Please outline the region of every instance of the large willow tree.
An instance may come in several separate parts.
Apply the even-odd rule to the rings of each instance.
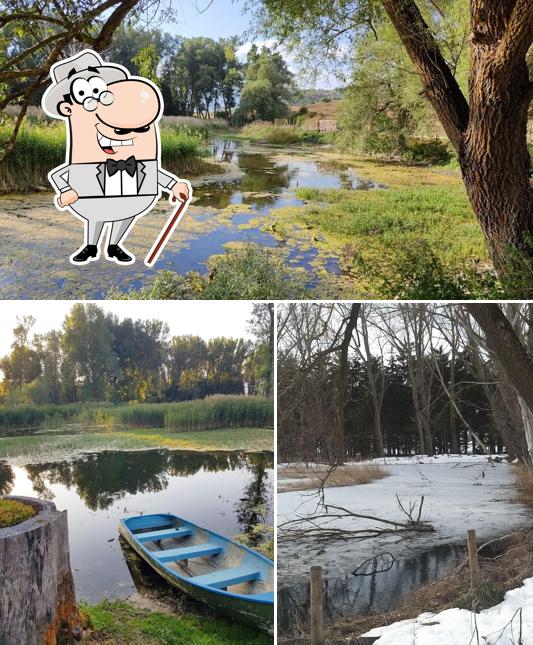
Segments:
[[[470,65],[468,98],[461,90],[452,70],[453,65],[439,29],[452,2],[447,0],[255,0],[251,3],[257,9],[263,25],[284,43],[291,38],[323,47],[326,54],[335,49],[334,43],[340,38],[349,43],[372,30],[377,21],[387,19],[392,23],[419,76],[422,92],[430,102],[458,156],[463,178],[471,204],[480,224],[496,267],[503,270],[516,252],[533,257],[533,191],[530,180],[530,158],[526,142],[528,110],[533,94],[533,84],[529,77],[526,58],[533,39],[533,0],[464,0],[464,11],[470,14],[470,31],[465,46],[470,48]],[[350,47],[339,50],[350,58]]]

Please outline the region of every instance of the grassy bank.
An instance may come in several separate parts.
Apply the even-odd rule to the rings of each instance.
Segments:
[[[274,451],[274,436],[272,428],[224,428],[216,430],[177,433],[162,429],[134,429],[109,432],[81,432],[74,434],[66,434],[59,431],[47,434],[19,437],[8,437],[0,438],[0,459],[15,459],[22,457],[31,461],[45,461],[59,455],[70,457],[79,453],[107,450],[137,450],[155,448],[164,448],[173,450],[232,451],[236,450],[249,452]]]
[[[39,428],[49,429],[60,428],[66,424],[103,427],[109,429],[125,426],[148,428],[164,428],[175,432],[211,430],[218,428],[241,427],[265,427],[273,424],[273,403],[264,397],[252,397],[225,395],[214,395],[203,399],[174,403],[118,404],[83,404],[79,403],[59,405],[0,407],[0,436],[8,436],[12,434],[30,434]]]
[[[65,151],[66,137],[64,123],[55,121],[28,119],[23,125],[17,139],[14,151],[0,165],[0,192],[20,192],[46,189],[51,190],[47,176],[48,172],[65,161]],[[204,174],[213,174],[224,171],[221,166],[207,161],[205,145],[209,132],[208,128],[196,123],[181,123],[175,120],[169,120],[161,129],[162,164],[164,168],[181,176],[198,176]],[[12,133],[12,122],[9,118],[0,128],[0,148]]]
[[[414,176],[414,185],[390,185],[387,189],[371,190],[352,190],[299,188],[296,192],[304,206],[279,209],[274,212],[276,231],[289,238],[295,225],[306,230],[309,238],[314,240],[323,253],[332,252],[340,257],[342,270],[357,282],[359,292],[369,297],[414,299],[480,297],[497,289],[481,230],[472,211],[462,184],[451,176],[446,185],[422,185],[421,179]]]
[[[329,466],[317,467],[308,467],[301,465],[278,466],[278,492],[297,491],[318,489],[324,483],[324,487],[337,487],[363,485],[375,480],[385,477],[389,474],[387,470],[379,465],[371,464],[358,465],[352,464],[338,467],[328,474]]]
[[[96,605],[81,605],[82,613],[85,620],[85,642],[94,643],[111,643],[118,645],[142,644],[147,645],[182,645],[186,643],[191,645],[246,644],[266,645],[273,642],[272,637],[268,635],[220,618],[185,616],[139,608],[126,601],[105,601]]]

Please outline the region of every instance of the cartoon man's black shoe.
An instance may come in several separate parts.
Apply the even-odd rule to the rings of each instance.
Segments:
[[[128,264],[134,262],[134,257],[125,252],[119,245],[110,244],[107,249],[107,256],[109,260],[113,260],[117,262],[123,264]]]
[[[71,258],[72,262],[79,263],[85,263],[97,258],[98,250],[96,245],[86,245],[84,248]]]

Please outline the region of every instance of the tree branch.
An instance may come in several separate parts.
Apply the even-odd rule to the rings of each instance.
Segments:
[[[517,0],[509,20],[507,27],[501,40],[497,48],[497,54],[496,58],[500,66],[506,66],[518,59],[522,59],[526,56],[527,52],[533,41],[533,2],[530,0]]]
[[[402,41],[407,52],[420,75],[425,94],[432,104],[442,125],[456,151],[460,154],[463,138],[463,134],[467,127],[469,118],[469,111],[468,104],[441,52],[428,26],[424,20],[414,0],[382,0],[384,8]]]

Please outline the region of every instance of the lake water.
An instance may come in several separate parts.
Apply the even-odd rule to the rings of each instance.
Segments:
[[[386,612],[394,608],[413,590],[441,578],[462,562],[465,552],[461,545],[440,545],[409,558],[394,561],[388,553],[367,562],[365,568],[343,576],[326,578],[324,582],[324,611],[326,623],[340,617],[351,617],[358,615]],[[278,626],[283,633],[291,633],[297,624],[309,624],[309,613],[310,599],[308,582],[287,587],[281,584],[279,589]]]
[[[68,511],[71,562],[78,598],[94,602],[107,598],[126,598],[136,593],[143,580],[139,578],[138,563],[132,567],[130,550],[122,547],[118,533],[118,521],[127,515],[160,512],[171,512],[230,537],[247,532],[258,523],[272,524],[272,490],[273,456],[269,453],[254,454],[231,452],[213,453],[159,450],[110,451],[88,454],[76,459],[18,466],[0,462],[0,494],[26,495],[52,500],[58,509]]]
[[[275,230],[275,209],[303,205],[294,192],[298,187],[366,190],[380,185],[359,176],[349,163],[321,157],[313,147],[291,146],[283,148],[218,139],[212,142],[210,151],[215,159],[233,163],[235,171],[230,181],[222,175],[213,182],[195,186],[193,201],[154,268],[148,268],[141,262],[163,226],[170,212],[167,200],[162,198],[153,212],[137,220],[125,245],[138,258],[134,264],[120,267],[103,259],[81,267],[72,266],[68,258],[83,242],[83,226],[71,214],[54,209],[51,193],[0,196],[0,226],[3,232],[0,242],[0,296],[7,299],[44,298],[105,298],[111,289],[122,291],[139,288],[149,283],[161,269],[169,269],[179,274],[195,271],[206,274],[208,258],[224,253],[227,245],[253,244],[277,250],[289,266],[305,270],[307,287],[314,288],[322,281],[342,275],[342,257],[317,244],[304,228],[292,225],[290,236],[286,237]]]

